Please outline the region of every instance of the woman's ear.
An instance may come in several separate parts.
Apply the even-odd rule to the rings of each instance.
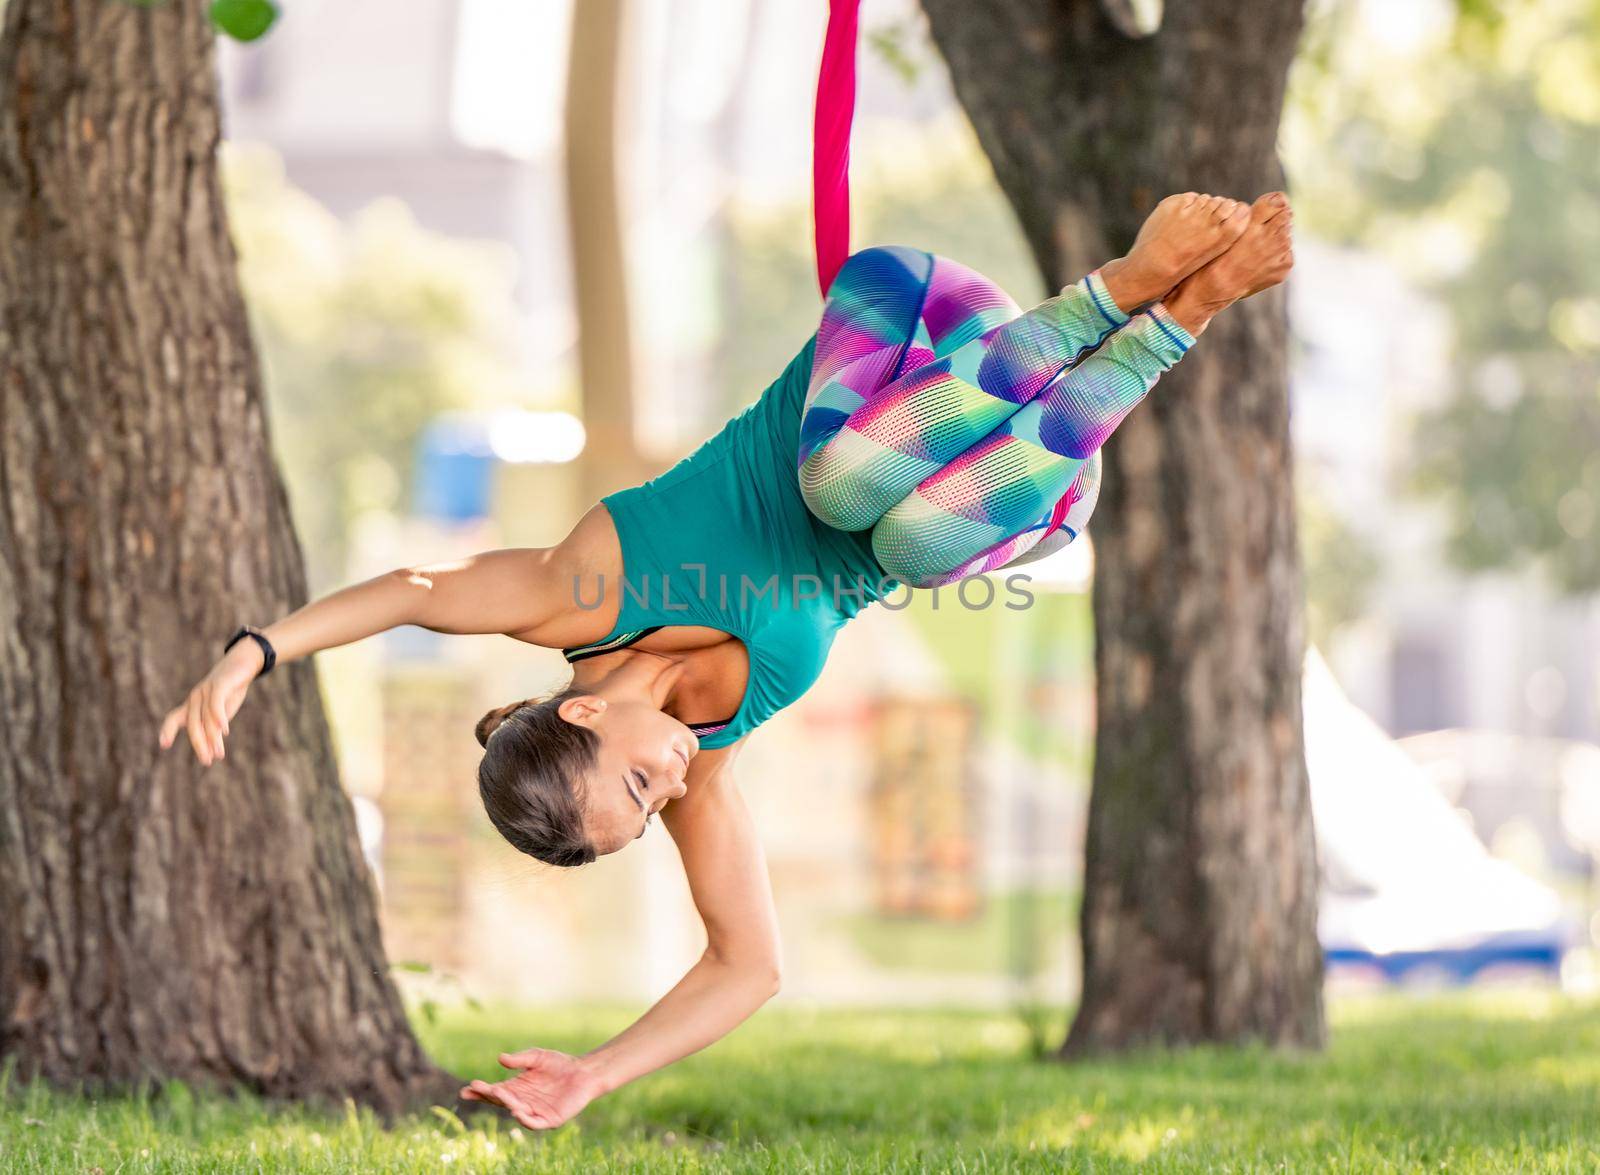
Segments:
[[[592,727],[606,709],[607,704],[605,698],[592,694],[583,694],[563,700],[558,707],[557,713],[566,721],[573,724],[588,727]]]

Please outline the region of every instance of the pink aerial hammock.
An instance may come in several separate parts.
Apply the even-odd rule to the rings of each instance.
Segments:
[[[816,263],[820,290],[825,295],[849,254],[849,164],[851,131],[856,93],[856,54],[859,0],[830,0],[830,12],[819,74],[814,121],[813,189]]]

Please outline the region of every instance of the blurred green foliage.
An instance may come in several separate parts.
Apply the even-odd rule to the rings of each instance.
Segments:
[[[1473,0],[1443,11],[1437,26],[1397,24],[1403,44],[1375,42],[1358,3],[1323,5],[1299,66],[1285,139],[1303,221],[1325,236],[1376,249],[1397,261],[1450,310],[1456,334],[1451,398],[1413,422],[1411,490],[1448,506],[1447,555],[1464,570],[1539,565],[1557,589],[1575,594],[1600,588],[1596,514],[1600,507],[1600,265],[1600,39],[1600,7],[1591,0],[1550,0],[1536,5]]]
[[[979,702],[987,729],[1007,729],[1022,753],[1057,764],[1073,773],[1086,796],[1093,753],[1092,705],[1076,694],[1075,685],[1093,680],[1093,619],[1087,594],[1057,591],[1031,582],[1032,565],[1024,565],[995,577],[992,603],[980,588],[959,589],[958,585],[913,591],[903,610],[941,666],[952,690]],[[898,589],[892,598],[899,606],[907,589]]]
[[[865,45],[906,84],[913,84],[934,55],[919,13],[894,18],[864,31]]]
[[[1365,614],[1371,591],[1382,570],[1381,556],[1375,544],[1343,514],[1333,507],[1327,497],[1314,489],[1301,476],[1296,496],[1298,531],[1307,597],[1307,636],[1311,645],[1325,647],[1338,629]]]
[[[1041,967],[1069,950],[1068,937],[1076,923],[1081,894],[1078,890],[1048,889],[1039,891],[1002,890],[988,894],[978,914],[967,920],[945,920],[922,916],[892,915],[870,910],[843,915],[837,924],[848,934],[854,948],[879,968],[926,973],[995,975],[1011,971],[1020,945],[1015,941],[1019,921],[1034,932],[1026,945],[1033,954],[1033,968]]]
[[[352,526],[363,513],[402,511],[413,471],[416,438],[426,422],[442,411],[528,401],[513,359],[516,324],[512,294],[514,263],[509,248],[444,238],[419,227],[402,203],[378,200],[344,224],[286,179],[280,159],[264,148],[229,145],[224,157],[224,173],[241,277],[266,378],[273,444],[287,483],[313,593],[345,580]]]

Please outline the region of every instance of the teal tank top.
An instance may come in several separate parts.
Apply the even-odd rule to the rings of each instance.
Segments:
[[[724,723],[696,726],[704,750],[729,745],[799,698],[819,677],[836,632],[862,609],[900,585],[881,568],[871,550],[870,531],[842,532],[813,517],[801,497],[797,474],[800,423],[815,343],[814,336],[761,396],[687,457],[657,478],[601,498],[614,520],[622,553],[623,581],[604,590],[620,592],[621,608],[613,631],[599,642],[563,650],[569,661],[619,648],[662,626],[696,625],[722,630],[739,638],[748,650],[749,683],[738,711]],[[594,607],[601,601],[593,585],[584,585]]]

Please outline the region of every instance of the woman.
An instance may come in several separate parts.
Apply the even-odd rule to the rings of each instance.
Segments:
[[[747,733],[802,694],[818,676],[837,628],[900,583],[925,587],[1035,558],[1072,541],[1098,493],[1098,448],[1131,409],[1226,305],[1284,279],[1292,262],[1290,209],[1282,192],[1245,204],[1186,192],[1160,202],[1130,251],[1026,314],[980,275],[920,251],[877,247],[852,256],[830,288],[819,330],[763,396],[670,472],[597,503],[556,548],[493,550],[455,563],[408,568],[333,593],[231,646],[160,728],[164,748],[184,729],[204,765],[224,757],[224,738],[252,680],[271,666],[408,623],[447,633],[497,633],[564,652],[575,668],[571,686],[551,697],[505,705],[478,722],[480,791],[490,819],[515,847],[553,865],[578,865],[626,846],[660,813],[678,848],[709,945],[688,975],[630,1028],[581,1058],[539,1048],[500,1057],[517,1074],[499,1083],[471,1082],[462,1096],[502,1104],[527,1128],[557,1127],[599,1095],[712,1043],[745,1019],[779,988],[779,939],[760,845],[730,769]]]

